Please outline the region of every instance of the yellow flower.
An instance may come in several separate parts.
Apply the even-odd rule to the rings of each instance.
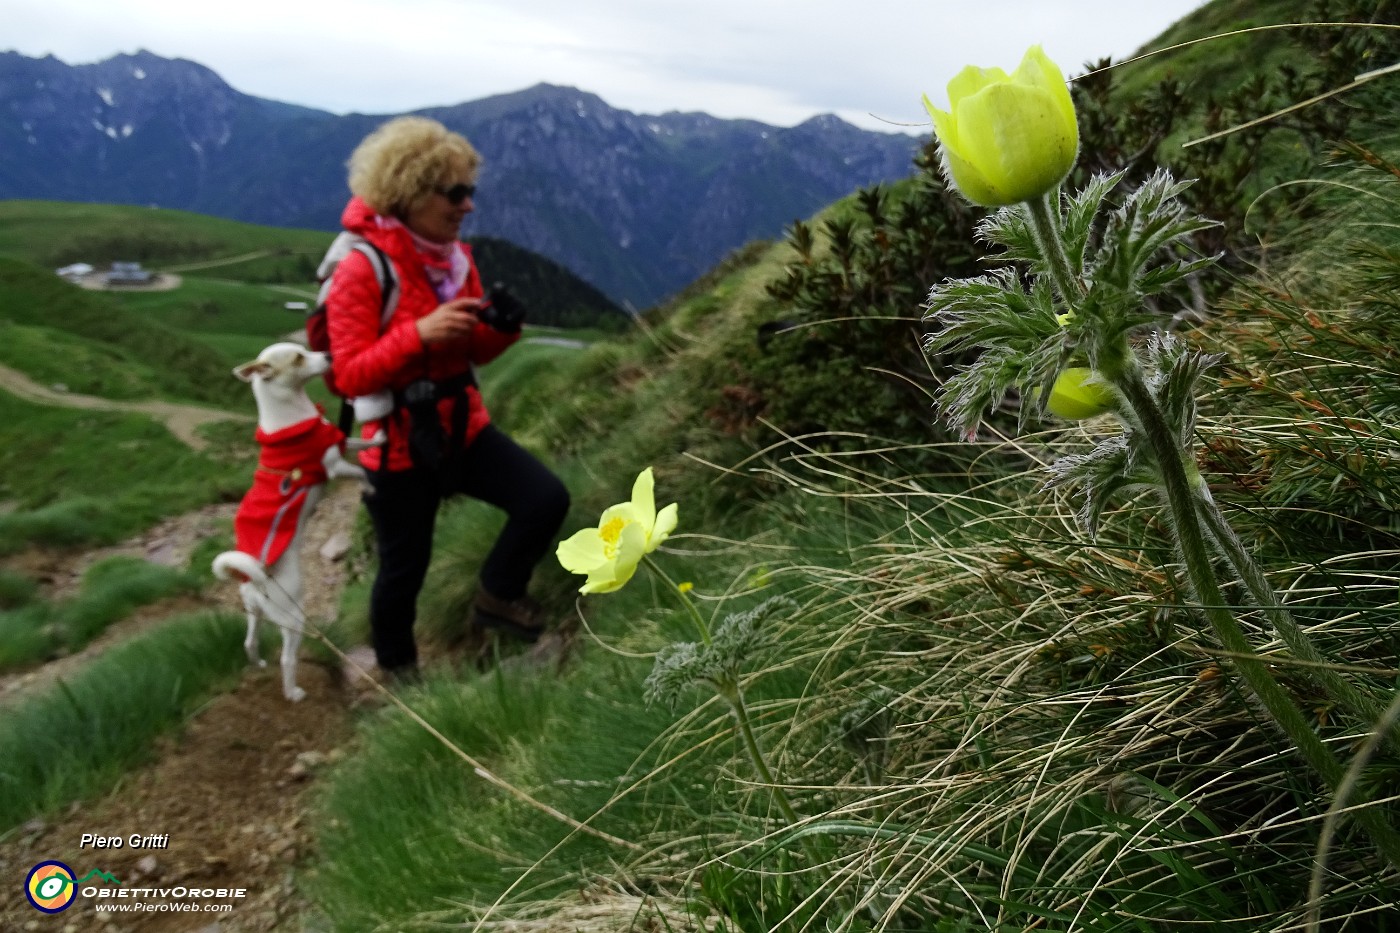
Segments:
[[[686,581],[678,584],[677,587],[678,591],[683,594],[690,592],[694,587],[693,582]]]
[[[673,503],[656,512],[653,493],[654,481],[651,467],[638,475],[633,487],[631,501],[611,506],[602,513],[597,528],[583,529],[558,545],[556,555],[561,565],[571,573],[585,574],[588,578],[580,589],[581,593],[606,593],[619,589],[630,580],[643,556],[655,550],[673,532],[677,522],[677,505]]]
[[[1051,390],[1046,406],[1054,414],[1070,420],[1081,420],[1112,410],[1114,399],[1113,391],[1097,377],[1093,370],[1085,367],[1069,367],[1060,374]]]
[[[923,101],[933,121],[946,172],[965,197],[983,206],[999,206],[1031,200],[1056,187],[1072,168],[1079,148],[1075,109],[1062,73],[1038,46],[1032,46],[1012,76],[999,68],[966,67],[948,85],[950,112],[939,111],[925,94]]]

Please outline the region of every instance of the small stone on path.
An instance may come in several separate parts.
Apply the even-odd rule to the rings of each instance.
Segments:
[[[319,553],[324,560],[331,562],[336,562],[345,558],[352,546],[352,541],[350,535],[343,531],[337,531],[330,536],[321,547]]]

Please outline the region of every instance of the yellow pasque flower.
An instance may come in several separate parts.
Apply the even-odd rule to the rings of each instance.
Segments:
[[[602,513],[597,528],[583,529],[559,544],[555,556],[568,572],[588,575],[580,593],[604,593],[616,591],[630,580],[643,556],[655,550],[673,532],[677,522],[677,505],[673,502],[658,513],[655,508],[653,471],[649,467],[639,474],[633,486],[631,501],[611,506]]]
[[[1081,420],[1112,410],[1114,397],[1112,390],[1098,378],[1092,369],[1085,367],[1071,367],[1065,369],[1059,376],[1053,386],[1046,404],[1047,409],[1058,416],[1071,420]]]
[[[922,100],[933,121],[946,172],[963,195],[975,203],[991,207],[1029,201],[1056,187],[1072,168],[1079,148],[1075,109],[1061,70],[1036,46],[1032,46],[1014,73],[1008,76],[1002,69],[967,66],[948,85],[950,112],[940,111],[925,94]]]

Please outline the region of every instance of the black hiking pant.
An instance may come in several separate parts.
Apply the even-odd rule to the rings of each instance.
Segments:
[[[487,425],[441,477],[435,470],[417,468],[400,472],[368,471],[375,494],[364,499],[376,533],[379,567],[371,592],[370,613],[372,640],[379,666],[387,670],[417,664],[417,649],[413,634],[417,600],[431,559],[436,516],[443,497],[462,494],[504,510],[508,519],[479,570],[480,584],[493,595],[510,601],[524,595],[532,574],[561,527],[571,503],[566,487],[546,466],[495,426]]]

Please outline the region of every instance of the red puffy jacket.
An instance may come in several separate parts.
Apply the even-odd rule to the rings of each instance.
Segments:
[[[399,390],[422,378],[438,382],[466,374],[473,364],[486,364],[519,339],[519,333],[506,334],[479,323],[470,337],[425,347],[414,324],[442,303],[428,279],[411,236],[402,226],[381,226],[374,211],[357,197],[351,199],[341,218],[345,230],[360,235],[384,252],[395,264],[400,292],[395,311],[381,333],[381,291],[369,259],[357,251],[351,252],[336,269],[326,301],[328,333],[337,386],[348,396],[368,395],[383,389]],[[381,427],[387,432],[388,469],[396,472],[413,466],[408,448],[409,415],[401,406],[388,417],[364,426],[362,437],[369,438]],[[476,386],[464,389],[470,406],[463,445],[469,444],[490,419]],[[484,291],[468,245],[463,244],[470,266],[467,278],[456,297],[481,297]],[[369,469],[380,468],[381,449],[370,448],[359,453],[362,464]],[[439,415],[450,437],[453,398],[439,400]]]

